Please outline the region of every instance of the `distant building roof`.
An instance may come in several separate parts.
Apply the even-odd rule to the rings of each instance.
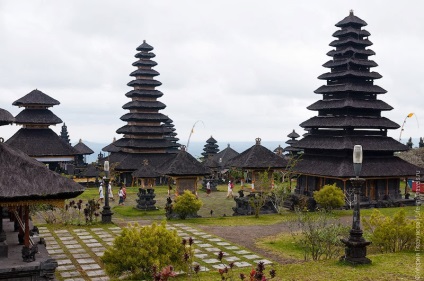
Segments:
[[[89,155],[94,153],[94,151],[88,147],[88,146],[83,143],[81,139],[80,139],[78,143],[74,146],[74,150],[75,148],[79,153],[81,155]]]
[[[283,168],[287,166],[287,160],[277,155],[271,151],[260,144],[261,140],[260,138],[256,138],[256,144],[251,147],[229,161],[228,165],[233,167],[245,169],[252,168]]]
[[[0,126],[10,124],[14,122],[15,120],[15,119],[11,113],[6,110],[0,108]]]

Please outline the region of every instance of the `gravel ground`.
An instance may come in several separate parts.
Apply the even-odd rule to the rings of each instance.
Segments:
[[[285,258],[267,250],[260,248],[255,245],[256,240],[262,238],[276,235],[283,232],[289,232],[290,230],[287,222],[272,225],[260,226],[252,225],[254,226],[214,226],[196,225],[196,228],[202,229],[206,232],[210,233],[223,238],[235,244],[237,244],[263,256],[267,258],[275,261],[281,264],[293,263],[298,262],[297,260]]]

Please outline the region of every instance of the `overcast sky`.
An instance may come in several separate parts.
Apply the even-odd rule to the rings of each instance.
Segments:
[[[126,112],[121,106],[131,100],[124,95],[133,88],[125,85],[133,79],[128,75],[136,69],[132,65],[137,47],[145,40],[154,47],[156,66],[162,86],[158,87],[164,94],[159,100],[168,106],[160,112],[172,118],[181,144],[186,144],[193,124],[198,121],[190,141],[206,141],[211,135],[224,147],[221,142],[252,141],[258,136],[267,141],[287,141],[287,135],[294,129],[300,134],[305,133],[299,124],[317,114],[305,108],[322,97],[312,92],[325,83],[316,77],[328,71],[322,65],[330,58],[325,54],[332,49],[328,44],[335,39],[331,36],[337,29],[334,25],[348,15],[350,9],[369,24],[364,28],[371,33],[369,40],[375,44],[369,48],[377,53],[370,58],[380,65],[374,69],[384,77],[375,83],[389,92],[381,97],[395,109],[382,115],[401,125],[408,113],[414,112],[420,124],[424,127],[424,52],[424,26],[422,1],[248,1],[197,1],[160,1],[86,1],[0,1],[0,107],[9,111],[15,116],[22,110],[11,103],[37,88],[62,103],[50,109],[67,124],[72,144],[80,139],[93,142],[110,143],[114,137],[121,138],[115,131],[126,123],[119,119]],[[407,119],[402,139],[424,136],[423,130],[418,128],[416,118]],[[0,127],[0,135],[7,139],[20,128],[15,125]],[[390,132],[391,136],[398,140],[400,129]],[[51,128],[59,134],[61,128],[60,124]]]

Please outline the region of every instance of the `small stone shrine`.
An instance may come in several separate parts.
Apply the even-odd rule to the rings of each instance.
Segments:
[[[257,137],[255,145],[240,154],[229,161],[228,165],[241,170],[251,177],[252,183],[252,187],[246,196],[244,190],[239,190],[239,196],[234,198],[236,205],[233,209],[234,213],[233,215],[248,215],[253,214],[254,210],[251,203],[252,200],[265,200],[260,210],[260,214],[275,213],[276,211],[271,202],[268,198],[263,198],[272,185],[272,179],[271,177],[274,170],[283,169],[287,166],[287,160],[278,155],[261,145],[261,139]],[[265,171],[268,172],[268,176],[270,177],[269,186],[263,186],[260,177]]]
[[[138,199],[136,199],[137,204],[136,208],[140,210],[155,210],[159,209],[155,206],[156,202],[157,201],[153,199],[157,196],[154,192],[155,179],[160,176],[150,164],[149,166],[147,158],[143,162],[143,166],[132,174],[136,179],[141,179],[141,186],[138,193],[137,192]]]

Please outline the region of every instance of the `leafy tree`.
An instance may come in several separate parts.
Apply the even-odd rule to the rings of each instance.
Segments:
[[[131,225],[123,229],[121,235],[115,238],[112,246],[107,249],[101,259],[105,266],[106,273],[113,278],[118,278],[124,276],[128,279],[135,280],[152,280],[152,267],[162,268],[171,264],[178,269],[181,269],[184,263],[183,259],[185,251],[185,246],[181,243],[181,239],[175,230],[170,230],[166,229],[165,221],[159,225],[153,224],[150,226],[141,227],[137,224]]]
[[[323,208],[327,211],[331,211],[333,209],[342,207],[345,203],[344,198],[344,194],[342,190],[335,185],[337,184],[332,184],[334,185],[326,185],[318,191],[314,192],[313,196],[317,203]]]
[[[185,189],[184,194],[183,194],[177,197],[173,206],[173,212],[178,214],[181,219],[185,219],[188,215],[195,214],[199,211],[203,204],[202,201],[197,198],[191,191]]]

